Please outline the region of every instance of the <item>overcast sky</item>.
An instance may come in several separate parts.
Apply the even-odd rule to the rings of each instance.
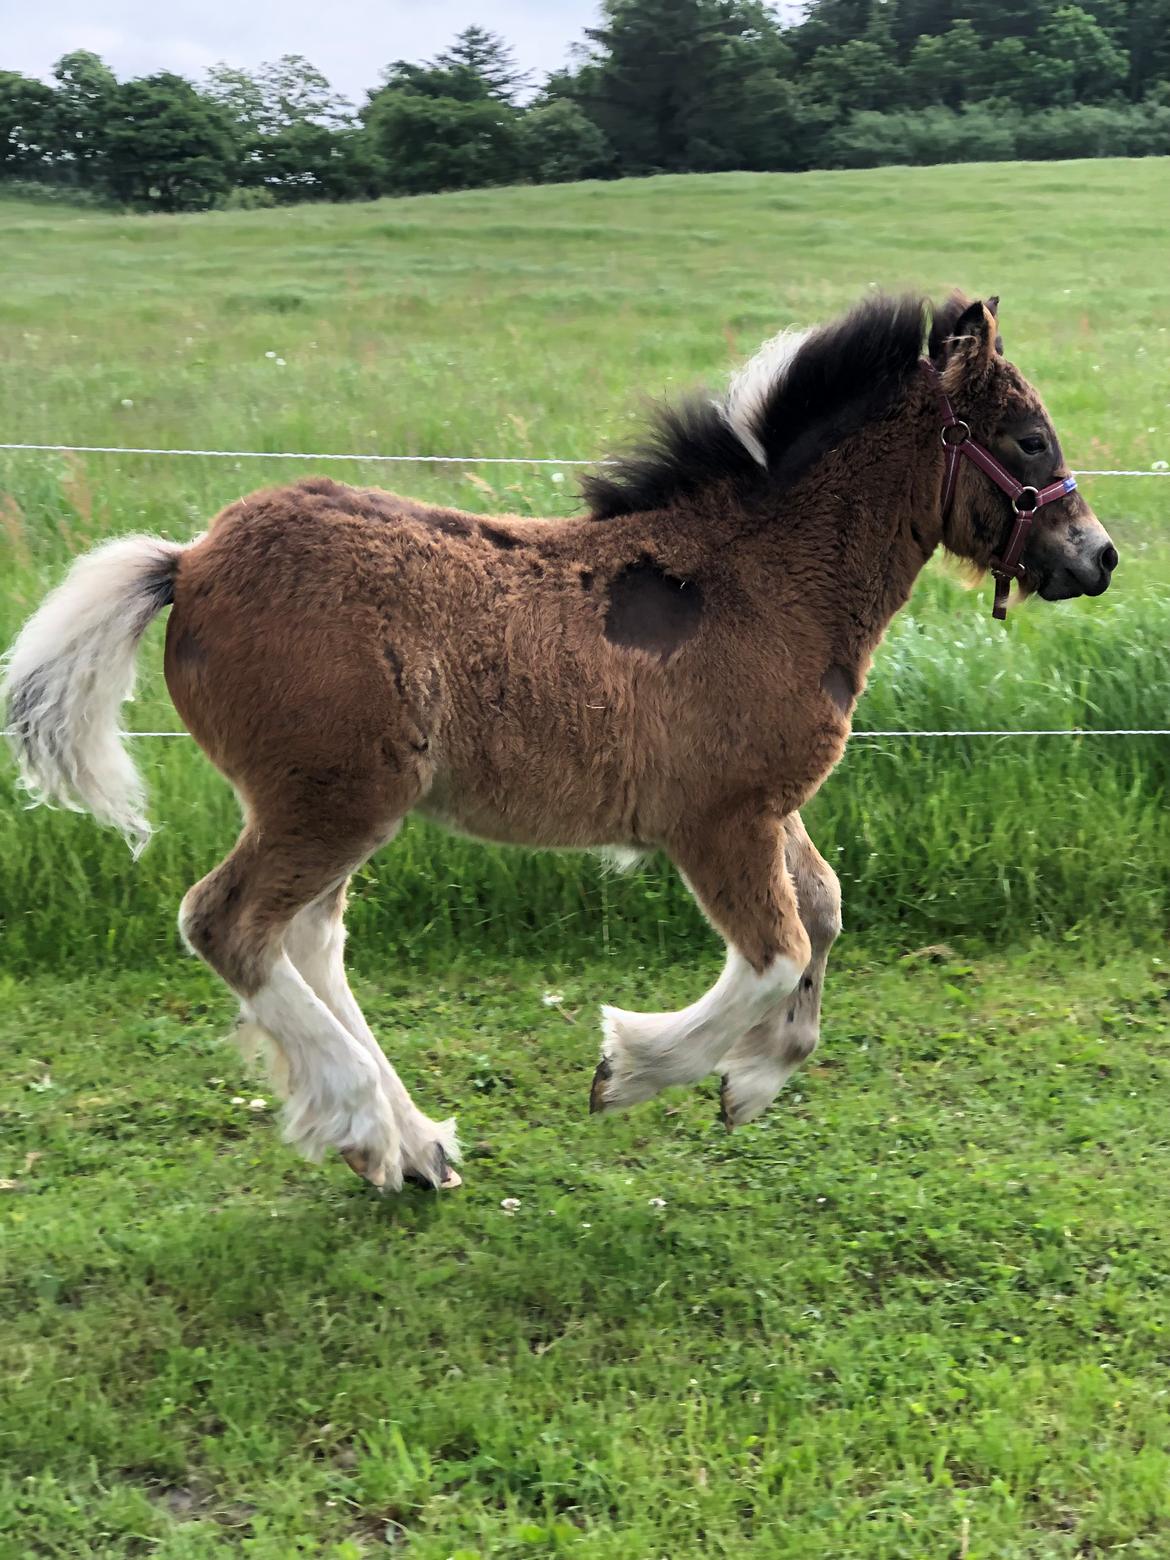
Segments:
[[[99,54],[120,78],[169,69],[193,77],[218,61],[249,68],[287,53],[303,54],[329,77],[334,86],[356,103],[378,81],[380,68],[396,58],[422,59],[443,48],[457,32],[474,22],[502,34],[512,44],[521,67],[543,73],[565,64],[570,46],[598,16],[597,0],[377,0],[160,0],[0,0],[0,68],[48,78],[54,61],[71,49],[84,48]]]

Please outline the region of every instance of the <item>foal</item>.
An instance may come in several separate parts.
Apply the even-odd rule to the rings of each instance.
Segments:
[[[942,446],[967,429],[997,456],[1001,478],[1043,502],[1022,552],[1023,587],[1051,600],[1105,590],[1117,556],[1072,480],[1038,395],[1002,356],[993,306],[954,298],[932,315],[923,368],[924,304],[914,297],[869,299],[833,325],[769,342],[721,397],[662,413],[646,447],[585,481],[589,515],[574,520],[484,519],[318,478],[238,499],[189,546],[141,536],[112,542],[83,558],[25,627],[10,655],[5,686],[24,781],[42,798],[86,807],[141,848],[149,837],[140,782],[122,746],[116,711],[132,685],[135,648],[149,620],[170,604],[164,673],[180,718],[239,793],[246,821],[234,850],[182,900],[183,937],[239,995],[245,1020],[262,1033],[285,1081],[287,1138],[312,1157],[332,1147],[375,1186],[455,1184],[456,1132],[420,1113],[362,1016],[342,969],[344,890],[351,872],[391,839],[411,809],[481,839],[541,846],[665,849],[728,947],[724,972],[707,993],[681,1012],[637,1013],[607,1007],[592,1108],[624,1107],[719,1068],[728,1127],[758,1116],[817,1040],[824,963],[840,925],[838,880],[808,840],[798,813],[841,756],[875,647],[927,559],[940,545],[983,569],[1004,549],[1017,512],[982,468],[951,471]]]

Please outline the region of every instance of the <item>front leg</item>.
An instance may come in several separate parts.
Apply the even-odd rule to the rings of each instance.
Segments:
[[[740,1037],[764,1021],[794,991],[811,956],[810,943],[800,918],[794,889],[784,862],[783,820],[757,804],[718,818],[705,818],[667,848],[704,911],[728,944],[724,970],[716,984],[693,1004],[676,1012],[640,1013],[604,1007],[602,1057],[592,1081],[591,1111],[622,1108],[650,1098],[667,1086],[696,1081],[715,1069]]]
[[[765,1021],[747,1032],[725,1057],[721,1094],[721,1115],[728,1130],[758,1117],[772,1102],[789,1076],[812,1054],[818,1044],[823,984],[829,952],[841,928],[840,887],[836,874],[812,844],[798,812],[785,819],[785,862],[795,887],[801,918],[811,943],[812,956],[795,993]]]

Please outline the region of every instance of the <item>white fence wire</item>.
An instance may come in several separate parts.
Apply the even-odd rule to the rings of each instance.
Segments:
[[[1038,728],[1034,729],[998,728],[919,730],[901,729],[853,731],[849,740],[853,742],[882,741],[890,739],[1002,738],[1085,737],[1170,737],[1170,728]],[[135,731],[124,733],[130,739],[148,739],[168,738],[191,739],[187,731],[164,730],[160,731]],[[4,730],[0,736],[14,740],[18,734],[12,730]]]
[[[448,464],[505,464],[562,467],[586,467],[609,464],[604,460],[524,456],[432,455],[408,454],[232,450],[111,446],[86,446],[65,444],[0,442],[0,451],[162,456],[244,460],[293,460],[305,462],[324,462]],[[1170,462],[1157,462],[1149,469],[1073,469],[1077,477],[1170,477]]]

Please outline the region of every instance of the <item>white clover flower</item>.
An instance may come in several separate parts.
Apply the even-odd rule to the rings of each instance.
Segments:
[[[564,473],[558,471],[551,474],[551,479],[554,484],[563,484],[564,480],[565,480]]]
[[[274,360],[277,356],[276,351],[270,350],[265,352],[265,357],[270,360]]]
[[[134,401],[130,398],[122,398],[120,402],[121,407],[128,409],[134,407]]]
[[[666,1201],[661,1197],[655,1196],[647,1200],[650,1207],[657,1209],[661,1209],[666,1207]]]
[[[542,1002],[545,1007],[557,1007],[563,1004],[564,1000],[563,994],[559,992],[547,991],[542,995]]]
[[[267,1103],[264,1098],[258,1097],[248,1101],[248,1109],[254,1112],[259,1112],[267,1109]]]
[[[500,1206],[503,1211],[508,1214],[514,1214],[522,1205],[520,1199],[513,1197],[507,1197],[501,1201]]]

